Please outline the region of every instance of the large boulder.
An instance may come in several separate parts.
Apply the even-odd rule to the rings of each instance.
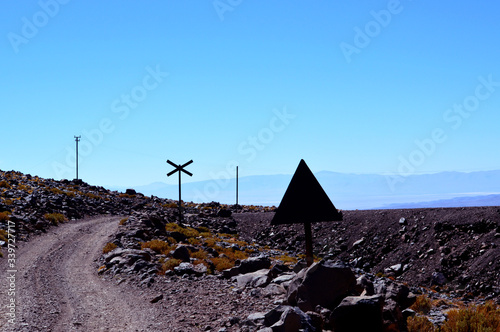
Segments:
[[[334,309],[330,317],[330,321],[332,324],[335,332],[364,332],[368,331],[375,332],[383,331],[383,313],[384,297],[381,295],[376,295],[372,296],[349,296],[343,299],[339,306]]]
[[[345,264],[341,262],[327,261],[321,261],[314,264],[306,270],[301,271],[290,284],[287,295],[289,304],[298,306],[302,311],[314,311],[317,305],[327,308],[333,308],[340,303],[343,298],[351,292],[355,290],[356,284],[356,279],[354,274],[350,268]]]
[[[272,332],[297,332],[301,331],[308,332],[315,332],[316,330],[313,326],[311,319],[308,315],[298,308],[296,307],[287,307],[282,314],[280,318],[276,323],[271,326]]]
[[[269,284],[270,280],[269,271],[270,270],[264,269],[245,274],[240,275],[236,277],[238,287],[243,288],[250,287],[254,288],[259,287],[264,287]]]

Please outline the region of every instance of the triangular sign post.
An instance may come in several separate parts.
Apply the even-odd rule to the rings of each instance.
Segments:
[[[337,210],[303,159],[301,160],[297,168],[277,210],[271,222],[272,225],[285,224],[303,223],[305,228],[306,248],[306,260],[309,267],[313,261],[312,238],[311,223],[323,221],[342,221],[342,213]]]

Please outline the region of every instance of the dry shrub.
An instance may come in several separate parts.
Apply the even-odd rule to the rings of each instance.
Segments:
[[[128,220],[128,218],[124,218],[120,220],[119,225],[124,225]]]
[[[424,295],[421,295],[417,297],[416,302],[409,308],[419,313],[424,315],[429,313],[432,306],[432,302],[429,298]]]
[[[165,225],[165,228],[167,232],[178,232],[184,235],[188,238],[197,237],[199,236],[199,232],[195,229],[190,227],[183,227],[175,223],[169,223]]]
[[[234,266],[234,262],[232,262],[226,257],[218,257],[214,258],[210,258],[210,259],[214,265],[215,269],[220,272],[221,271],[231,268]]]
[[[110,242],[108,243],[104,246],[102,251],[104,255],[105,254],[106,254],[110,252],[116,248],[117,248],[117,245],[114,243]]]
[[[207,233],[210,234],[206,237],[210,237],[211,236],[211,232],[209,228],[207,227],[201,226],[196,229],[201,233]],[[203,234],[199,234],[202,235],[203,237]]]
[[[194,252],[189,255],[193,258],[203,260],[208,258],[208,253],[206,251],[202,250],[199,250]]]
[[[9,213],[7,212],[0,212],[0,222],[3,222],[9,220]]]
[[[488,332],[500,332],[500,307],[490,300],[483,305],[474,305],[458,309],[449,310],[447,314],[447,319],[441,328],[441,331],[446,332],[467,332],[471,331]]]
[[[172,270],[176,267],[180,265],[182,262],[182,261],[178,259],[170,258],[162,264],[160,272],[160,274],[165,274],[166,271]]]
[[[8,232],[6,230],[2,229],[0,229],[0,241],[8,242]]]
[[[204,240],[204,244],[205,246],[214,248],[216,245],[216,241],[217,243],[216,239],[212,238],[205,238]]]
[[[166,242],[161,240],[155,239],[150,241],[141,243],[141,249],[149,248],[158,253],[167,255],[173,248]]]
[[[407,324],[408,332],[433,332],[437,331],[436,327],[424,316],[415,316],[413,317],[409,317],[407,320]]]
[[[1,180],[3,181],[0,181],[0,188],[4,188],[9,189],[11,188],[10,184],[5,180]]]
[[[57,225],[60,223],[62,223],[67,220],[65,216],[63,214],[59,213],[46,213],[44,216],[44,218],[50,222],[55,225]]]
[[[190,238],[188,238],[187,242],[192,245],[197,246],[195,245],[200,245],[201,243],[200,239],[192,237]]]
[[[275,256],[277,257],[272,257],[272,259],[281,261],[285,264],[296,264],[298,260],[296,257],[292,257],[284,254],[285,255]]]

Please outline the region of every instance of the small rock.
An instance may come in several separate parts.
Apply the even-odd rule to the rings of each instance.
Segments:
[[[153,298],[150,302],[151,303],[156,303],[161,300],[163,299],[163,294],[161,294]]]
[[[174,250],[173,254],[173,258],[182,260],[184,262],[190,262],[190,253],[186,246],[182,245],[180,245]]]

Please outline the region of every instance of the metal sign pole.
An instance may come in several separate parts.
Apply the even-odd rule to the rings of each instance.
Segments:
[[[174,163],[169,160],[166,162],[176,168],[172,171],[167,174],[167,176],[171,176],[177,172],[179,172],[179,199],[178,204],[179,218],[179,222],[183,221],[182,220],[182,208],[181,201],[182,203],[181,196],[181,172],[184,172],[190,176],[194,175],[190,172],[185,170],[184,168],[193,162],[193,160],[191,160],[186,163],[182,165],[178,165]]]
[[[81,137],[82,136],[74,136],[76,143],[76,179],[77,181],[79,177],[78,174],[78,142],[80,141]]]
[[[314,260],[313,254],[312,235],[311,222],[304,222],[305,232],[306,252],[306,262],[308,267],[312,265]]]

